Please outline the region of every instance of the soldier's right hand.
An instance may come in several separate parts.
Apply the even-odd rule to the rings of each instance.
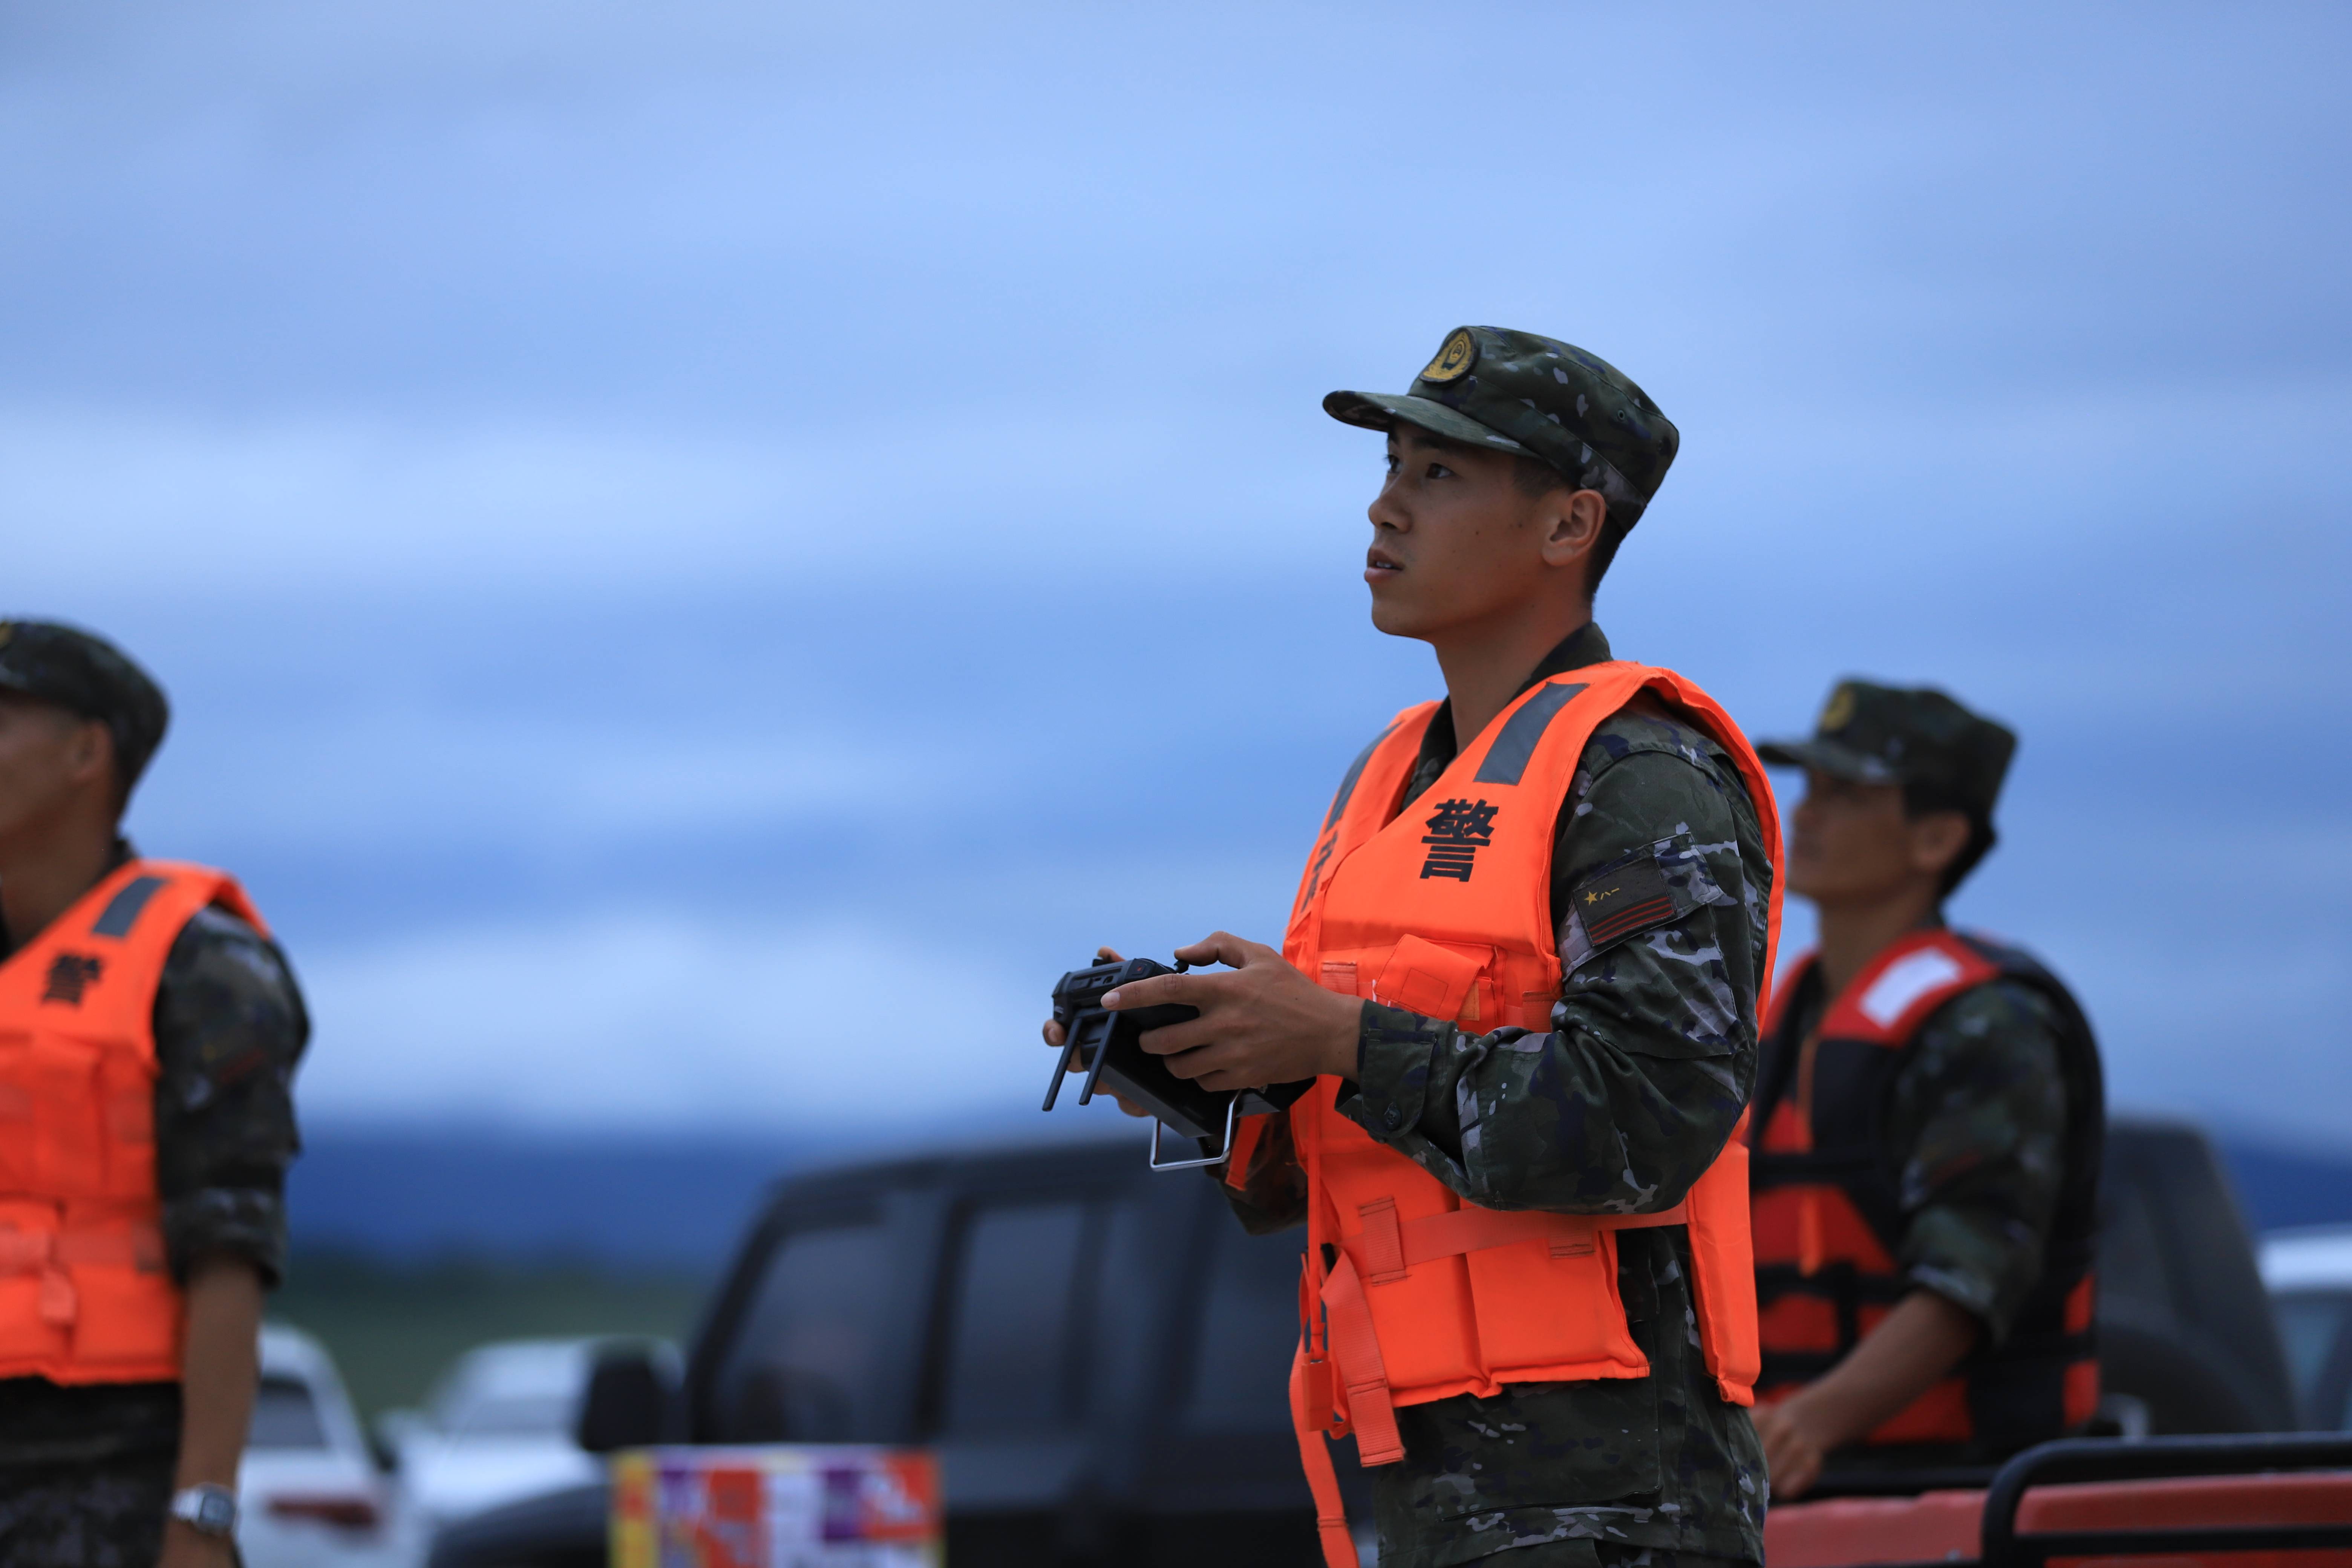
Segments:
[[[1066,1034],[1061,1024],[1050,1017],[1044,1024],[1042,1033],[1045,1044],[1058,1050],[1066,1044]],[[1122,1112],[1131,1117],[1146,1117],[1150,1114],[1148,1110],[1113,1094],[1113,1098]],[[1123,962],[1122,955],[1107,945],[1097,948],[1097,963],[1111,963]]]

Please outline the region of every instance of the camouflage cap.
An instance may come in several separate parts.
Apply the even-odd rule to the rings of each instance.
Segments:
[[[122,789],[127,795],[162,742],[170,715],[166,697],[151,677],[113,645],[91,634],[60,624],[25,620],[0,620],[0,689],[11,690],[105,723],[111,733]]]
[[[2017,743],[2013,731],[1974,713],[1943,692],[1931,688],[1898,689],[1847,679],[1833,689],[1810,740],[1762,742],[1757,752],[1769,764],[1809,767],[1859,782],[1928,786],[1957,807],[1989,820]]]
[[[1531,333],[1484,326],[1463,326],[1448,334],[1436,354],[1402,395],[1337,390],[1324,399],[1325,411],[1342,422],[1384,432],[1400,420],[1464,444],[1532,456],[1552,466],[1580,488],[1597,490],[1608,500],[1612,513],[1628,527],[1640,518],[1678,451],[1679,431],[1633,381],[1599,357],[1566,342]]]

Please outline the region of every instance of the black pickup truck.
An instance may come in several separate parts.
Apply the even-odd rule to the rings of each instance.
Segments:
[[[1296,1328],[1299,1234],[1248,1238],[1202,1176],[1148,1173],[1139,1139],[856,1165],[793,1178],[776,1188],[706,1313],[679,1381],[644,1358],[615,1354],[601,1363],[582,1412],[582,1441],[597,1452],[649,1443],[863,1442],[930,1445],[942,1459],[950,1561],[961,1568],[1001,1563],[1309,1565],[1320,1561],[1285,1401]],[[2244,1231],[2211,1148],[2191,1128],[2122,1121],[2110,1128],[2101,1305],[2111,1425],[2131,1433],[2256,1432],[2294,1426],[2294,1404]],[[432,1568],[600,1568],[606,1561],[606,1489],[595,1485],[517,1503],[451,1527],[434,1545]],[[1363,1478],[1341,1458],[1351,1519],[1366,1520]]]

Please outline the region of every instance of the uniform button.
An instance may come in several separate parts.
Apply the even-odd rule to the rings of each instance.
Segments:
[[[1394,1106],[1391,1106],[1383,1112],[1383,1122],[1387,1129],[1392,1131],[1397,1131],[1402,1125],[1403,1119],[1401,1110]]]

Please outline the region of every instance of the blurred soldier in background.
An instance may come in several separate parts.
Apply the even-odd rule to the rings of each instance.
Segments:
[[[2024,952],[1945,927],[1942,905],[1995,842],[1991,814],[2015,744],[2011,732],[1932,689],[1896,689],[1850,679],[1834,689],[1811,740],[1763,745],[1766,762],[1805,769],[1808,791],[1793,816],[1788,887],[1818,907],[1820,945],[1775,989],[1751,1123],[1753,1215],[1764,1359],[1757,1420],[1778,1497],[1801,1497],[1823,1471],[1982,1465],[2083,1426],[2098,1403],[2091,1268],[2104,1114],[2098,1054],[2083,1014],[2062,983]]]
[[[0,621],[0,1562],[16,1568],[214,1568],[235,1562],[236,1479],[255,1393],[262,1293],[278,1281],[284,1251],[283,1176],[298,1147],[289,1084],[310,1029],[299,992],[265,926],[232,878],[197,866],[141,859],[117,832],[131,791],[164,735],[168,706],[153,680],[106,641],[60,625]]]
[[[1403,711],[1349,768],[1311,846],[1282,952],[1219,933],[1177,955],[1235,967],[1130,983],[1106,1005],[1191,1004],[1202,1016],[1142,1037],[1179,1073],[1217,1089],[1316,1079],[1286,1114],[1245,1118],[1224,1176],[1234,1208],[1253,1231],[1307,1224],[1307,1322],[1291,1395],[1328,1563],[1355,1563],[1324,1437],[1351,1432],[1371,1476],[1383,1568],[1445,1568],[1494,1556],[1516,1568],[1759,1562],[1766,1477],[1747,1414],[1756,1355],[1743,1146],[1734,1141],[1757,1065],[1757,1015],[1777,908],[1779,832],[1761,764],[1720,708],[1673,672],[1618,660],[1591,615],[1592,593],[1674,459],[1679,435],[1647,395],[1614,367],[1563,342],[1471,326],[1453,332],[1403,395],[1339,392],[1324,401],[1334,418],[1386,433],[1388,456],[1365,572],[1378,628],[1433,645],[1448,696]]]

